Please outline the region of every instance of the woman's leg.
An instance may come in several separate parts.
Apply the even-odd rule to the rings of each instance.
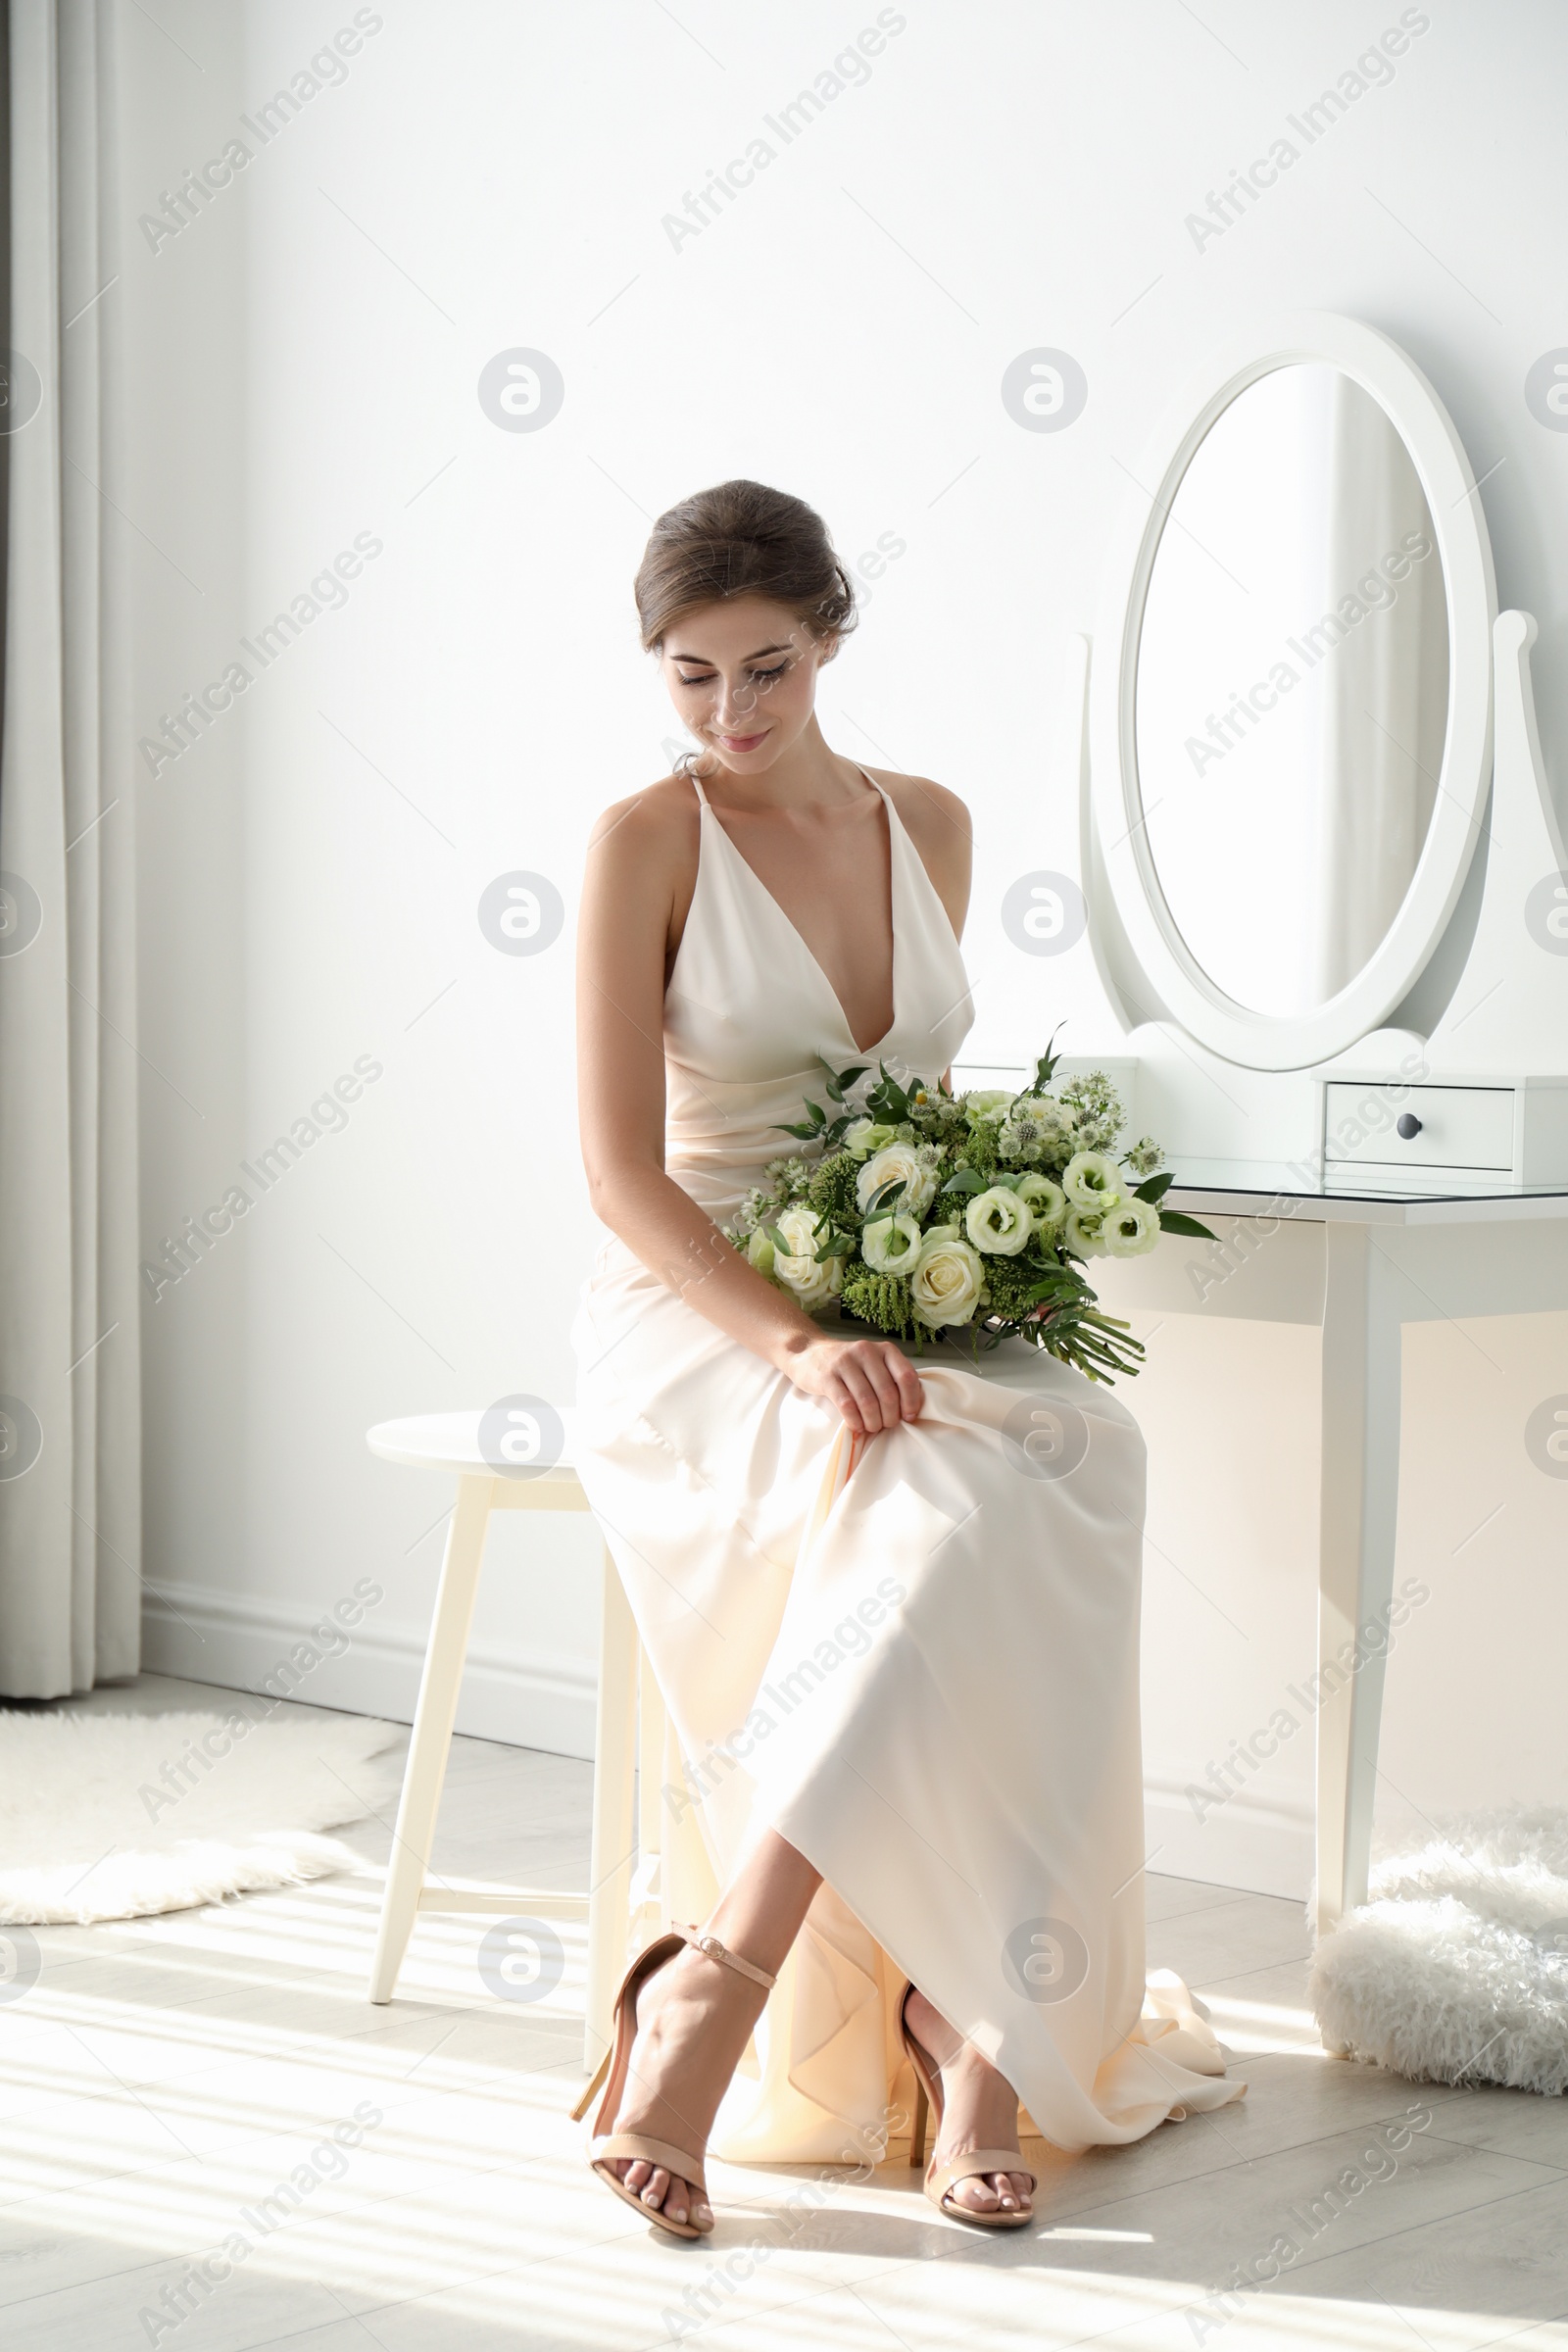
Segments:
[[[650,1980],[638,1998],[638,2033],[614,2130],[636,2131],[695,2151],[705,2147],[718,2105],[764,2004],[764,1990],[738,1973],[687,1946]],[[771,1831],[765,1833],[720,1898],[708,1925],[726,1946],[771,1976],[777,1974],[797,1936],[821,1877],[795,1848]],[[710,2216],[706,2200],[684,2180],[640,2160],[616,2165],[621,2177],[652,2207],[703,2227]]]
[[[940,2071],[944,2099],[944,2116],[932,2156],[945,2162],[972,2148],[1004,2148],[1017,2141],[1018,2095],[1010,2083],[957,2033],[917,1988],[909,1993],[906,2015],[910,2032]],[[1029,2209],[1032,2203],[1028,2174],[973,2175],[957,2181],[949,2193],[953,2201],[978,2211]]]

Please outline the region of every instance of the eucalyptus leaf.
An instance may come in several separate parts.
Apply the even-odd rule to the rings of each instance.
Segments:
[[[907,1116],[909,1097],[887,1070],[885,1063],[879,1062],[879,1082],[867,1095],[868,1106],[879,1120],[894,1124],[902,1123]]]
[[[816,1057],[825,1074],[825,1090],[833,1101],[843,1102],[848,1089],[859,1078],[864,1075],[867,1065],[853,1066],[841,1071],[836,1071],[819,1053]]]
[[[1191,1237],[1217,1240],[1211,1229],[1199,1220],[1183,1212],[1161,1209],[1159,1215],[1161,1232]]]
[[[1051,1082],[1059,1058],[1054,1052],[1054,1040],[1059,1031],[1060,1024],[1056,1030],[1053,1032],[1046,1051],[1037,1060],[1035,1076],[1030,1091],[1037,1094],[1043,1092]]]

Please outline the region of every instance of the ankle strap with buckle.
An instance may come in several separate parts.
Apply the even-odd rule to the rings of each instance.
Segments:
[[[673,1932],[707,1956],[738,1972],[766,1988],[772,1988],[777,1981],[775,1976],[766,1973],[731,1950],[714,1934],[679,1923],[672,1923]]]

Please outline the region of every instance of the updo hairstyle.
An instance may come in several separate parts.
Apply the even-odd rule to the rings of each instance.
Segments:
[[[855,587],[836,556],[821,517],[803,500],[748,479],[733,479],[695,493],[662,514],[654,525],[634,584],[643,648],[658,653],[679,617],[701,607],[752,594],[787,607],[815,639],[846,635],[856,626]]]

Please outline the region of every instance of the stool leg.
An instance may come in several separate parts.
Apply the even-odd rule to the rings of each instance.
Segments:
[[[592,2074],[610,2045],[612,1999],[625,1969],[633,1840],[637,1641],[635,1624],[609,1547],[605,1552],[599,1687],[595,1747],[585,2018],[585,2069]]]
[[[639,1646],[638,1686],[637,1838],[638,1862],[633,1885],[633,1928],[637,1942],[644,1942],[667,1924],[662,1855],[667,1803],[665,1788],[666,1712],[649,1657]]]
[[[418,1909],[447,1764],[492,1499],[492,1477],[461,1477],[449,1531],[412,1735],[369,1984],[368,2000],[378,2005],[390,2002]]]

